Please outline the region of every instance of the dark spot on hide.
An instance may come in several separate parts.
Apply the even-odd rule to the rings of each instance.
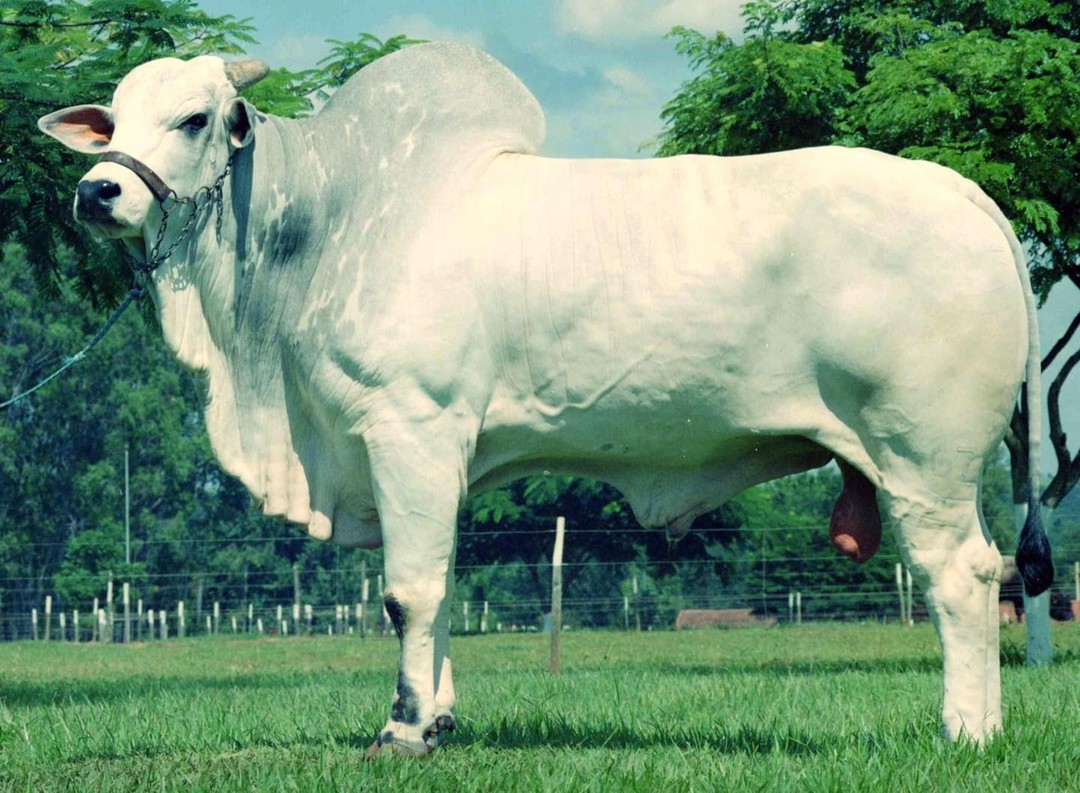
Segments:
[[[393,720],[405,724],[414,725],[419,723],[419,703],[416,693],[409,684],[399,666],[399,673],[395,698],[392,706],[391,715]],[[407,610],[391,593],[384,597],[384,606],[399,639],[402,640],[408,624]]]
[[[403,672],[399,671],[396,694],[391,711],[392,720],[409,725],[415,725],[419,723],[419,701],[415,692],[404,678]]]
[[[394,627],[399,640],[403,639],[404,633],[407,627],[407,614],[406,610],[393,595],[389,594],[384,597],[384,607]]]
[[[281,218],[271,222],[267,230],[266,261],[273,268],[290,264],[305,247],[311,232],[311,217],[309,213],[299,208],[297,203],[292,203],[283,210]]]

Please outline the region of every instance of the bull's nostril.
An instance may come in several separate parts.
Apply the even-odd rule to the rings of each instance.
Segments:
[[[121,192],[121,188],[119,184],[109,181],[103,181],[101,185],[100,196],[102,200],[111,200],[119,196]]]
[[[90,220],[106,218],[111,214],[113,200],[122,194],[120,184],[107,180],[87,180],[79,183],[77,190],[76,212],[79,219]]]

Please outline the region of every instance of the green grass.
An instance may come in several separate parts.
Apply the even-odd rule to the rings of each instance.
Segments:
[[[1080,625],[1056,626],[1057,665],[1033,670],[1011,663],[1003,670],[1007,733],[983,751],[939,739],[940,652],[928,626],[818,625],[807,627],[643,634],[567,634],[563,642],[564,672],[547,675],[547,638],[533,635],[469,637],[454,642],[459,725],[452,742],[428,759],[363,761],[364,751],[385,720],[395,675],[396,641],[322,638],[224,641],[192,640],[128,647],[10,644],[0,646],[0,791],[319,791],[324,790],[551,791],[1080,791]],[[1005,630],[1006,659],[1022,658],[1023,629]]]

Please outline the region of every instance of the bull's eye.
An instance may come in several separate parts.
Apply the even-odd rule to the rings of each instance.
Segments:
[[[193,135],[196,134],[207,126],[208,120],[207,115],[203,113],[197,113],[184,120],[180,125],[181,128]]]

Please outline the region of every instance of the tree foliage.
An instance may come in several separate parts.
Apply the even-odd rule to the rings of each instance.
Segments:
[[[737,45],[721,31],[709,38],[699,32],[678,26],[669,35],[676,40],[676,51],[685,56],[696,74],[661,111],[667,127],[660,139],[657,153],[661,156],[685,153],[741,155],[784,150],[816,144],[835,136],[839,117],[855,84],[852,74],[845,68],[842,49],[829,42],[799,42],[777,32],[776,28],[787,20],[781,9],[768,2],[755,1],[744,5],[747,36],[745,44]]]

